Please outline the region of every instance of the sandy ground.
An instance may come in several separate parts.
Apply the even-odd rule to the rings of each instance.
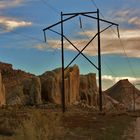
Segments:
[[[140,140],[140,118],[139,116],[136,120],[136,122],[135,133],[134,140]]]

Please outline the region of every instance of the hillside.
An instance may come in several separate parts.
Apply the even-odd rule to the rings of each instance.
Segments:
[[[138,102],[138,100],[140,97],[140,91],[136,88],[134,88],[136,87],[127,80],[129,79],[126,79],[118,81],[115,85],[114,85],[103,93],[106,94],[110,96],[111,97],[124,105],[125,105],[126,108],[131,109],[133,108],[134,100],[134,99],[137,100],[136,109],[138,109],[139,108],[138,103],[139,102],[140,104],[140,99]]]

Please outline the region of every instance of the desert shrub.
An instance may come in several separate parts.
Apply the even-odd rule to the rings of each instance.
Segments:
[[[17,131],[16,139],[23,140],[53,140],[57,139],[62,136],[64,136],[64,132],[62,126],[61,128],[60,114],[58,115],[57,113],[51,112],[52,113],[46,112],[48,113],[37,111],[37,110],[33,112],[30,118],[30,119],[23,121],[22,125],[20,127]]]

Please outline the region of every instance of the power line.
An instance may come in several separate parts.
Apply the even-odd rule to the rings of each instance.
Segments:
[[[30,35],[26,35],[18,32],[16,31],[12,31],[8,32],[11,33],[21,36],[25,38],[34,40],[45,43],[44,41],[35,37]],[[2,27],[0,30],[3,31],[5,31]]]
[[[36,37],[29,35],[25,35],[25,34],[14,31],[9,32],[12,33],[19,35],[28,39],[30,39],[35,40],[40,42],[45,43],[43,40],[39,39]]]
[[[45,44],[47,43],[42,40],[30,35],[26,35],[18,32],[16,31],[11,31],[10,33],[23,37],[29,40],[39,41],[40,42]],[[58,43],[56,44],[56,48],[53,52],[53,55],[55,55],[57,48],[57,46],[60,44]],[[1,31],[6,31],[2,28],[0,28]],[[51,47],[50,46],[50,48],[51,48]]]
[[[60,12],[60,11],[52,6],[53,5],[47,4],[49,3],[44,0],[40,0],[48,7],[51,8],[54,12],[58,14],[59,16],[60,14],[59,15]],[[108,65],[104,62],[105,65],[108,69],[113,75],[117,75],[115,74],[114,73]],[[95,2],[92,0],[93,4],[96,6],[97,10],[98,8]],[[83,28],[82,29],[82,30],[85,35],[85,32]],[[90,38],[86,35],[88,39]],[[103,15],[102,14],[102,16],[103,16]],[[93,45],[93,42],[92,43]],[[97,49],[96,50],[97,52]]]
[[[44,4],[45,5],[49,8],[53,10],[54,12],[58,14],[59,13],[61,12],[59,10],[55,8],[50,4],[46,1],[45,0],[41,0]]]
[[[136,78],[136,76],[133,69],[130,61],[127,54],[124,46],[122,41],[120,37],[118,38],[119,40],[121,45],[125,56],[126,56],[127,62],[133,76]],[[91,0],[92,4],[98,9],[98,7],[96,3],[95,4],[94,0]],[[112,30],[114,34],[118,36],[112,27],[111,26],[111,30]],[[105,19],[104,15],[100,12],[100,15]]]
[[[95,0],[91,0],[91,1],[95,6],[97,10],[98,8],[96,4],[94,1]]]
[[[126,57],[127,62],[129,65],[131,71],[134,77],[136,78],[136,76],[131,63],[126,52],[125,48],[121,39],[119,39],[120,41],[120,43],[123,49],[124,53]]]
[[[55,8],[50,4],[44,0],[41,0],[45,5],[51,9],[56,13],[59,15],[60,11],[59,10]],[[124,47],[123,46],[124,45],[122,45],[125,56],[126,56],[128,64],[132,73],[134,76],[135,77],[136,77],[133,70],[130,60],[129,60]],[[106,63],[104,62],[105,65],[108,69],[113,75],[116,75]],[[94,1],[95,0],[91,0],[91,1],[97,9],[99,9],[97,5]],[[118,34],[116,34],[116,33],[112,27],[111,28],[111,29],[114,34],[118,36]],[[105,19],[104,15],[100,12],[100,15]],[[84,33],[85,34],[84,30],[83,29],[82,27],[82,29]],[[120,38],[119,37],[120,41],[121,42],[122,42]],[[88,37],[87,34],[86,36]]]
[[[115,76],[117,75],[112,71],[112,70],[107,64],[104,60],[101,61],[103,61],[105,65],[111,73]],[[83,34],[84,33],[85,34],[88,39],[90,38],[88,36],[82,27]],[[98,50],[96,49],[98,48],[94,47],[96,51]],[[93,42],[91,42],[93,46],[94,46]]]
[[[99,9],[97,5],[94,1],[95,0],[91,0],[92,4],[98,9]],[[110,28],[114,34],[118,37],[118,35],[114,30],[112,27]],[[102,13],[100,10],[100,15],[104,18],[102,19],[106,19]]]

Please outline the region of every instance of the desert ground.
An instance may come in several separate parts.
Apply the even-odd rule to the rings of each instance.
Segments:
[[[40,106],[36,107],[34,106],[30,107],[22,106],[7,107],[0,109],[0,140],[45,140],[101,140],[138,140],[140,133],[140,126],[139,128],[140,121],[139,116],[140,118],[140,111],[134,112],[107,112],[101,113],[90,110],[91,109],[81,108],[80,106],[76,106],[68,107],[65,113],[62,112],[60,106],[51,104],[51,105]]]

